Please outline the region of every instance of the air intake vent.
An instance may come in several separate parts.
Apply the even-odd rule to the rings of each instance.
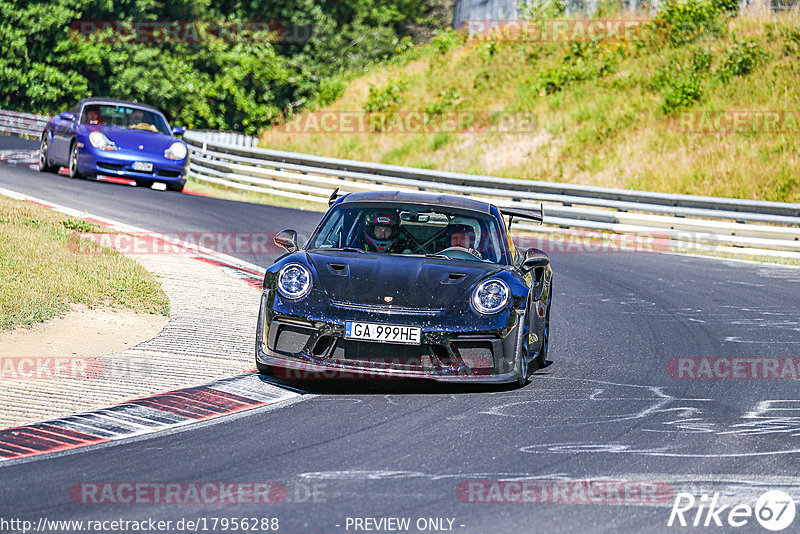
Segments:
[[[332,274],[342,276],[349,276],[349,267],[347,264],[329,263],[327,265],[328,269]]]
[[[445,284],[449,284],[456,283],[460,281],[467,276],[466,273],[462,273],[450,272],[443,277],[440,283]]]

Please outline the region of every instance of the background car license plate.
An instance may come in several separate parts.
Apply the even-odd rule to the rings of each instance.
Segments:
[[[152,172],[153,168],[153,164],[148,162],[134,162],[133,165],[133,169],[137,171]]]
[[[356,339],[389,343],[414,344],[421,344],[421,328],[417,327],[368,323],[354,322],[347,321],[345,327],[345,338],[350,339]]]

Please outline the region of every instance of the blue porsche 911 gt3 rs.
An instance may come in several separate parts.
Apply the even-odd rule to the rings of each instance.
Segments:
[[[90,98],[79,101],[71,112],[62,112],[48,122],[41,136],[39,170],[43,172],[57,172],[60,167],[67,167],[71,178],[77,178],[101,175],[118,177],[134,180],[138,186],[149,187],[158,182],[165,184],[168,190],[182,191],[185,184],[189,160],[187,145],[177,137],[184,133],[183,128],[171,128],[163,114],[151,106],[118,100],[101,98]]]

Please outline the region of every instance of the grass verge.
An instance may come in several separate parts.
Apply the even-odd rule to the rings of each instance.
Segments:
[[[299,200],[271,194],[244,190],[233,188],[198,180],[189,176],[186,189],[190,191],[218,198],[253,203],[284,207],[309,211],[324,212],[328,209],[326,204]]]
[[[32,204],[0,196],[0,331],[9,330],[20,325],[29,325],[62,315],[68,311],[71,304],[83,304],[90,307],[103,306],[125,308],[144,313],[169,315],[169,300],[154,276],[134,261],[114,251],[88,243],[81,243],[80,250],[76,249],[77,234],[83,232],[99,233],[106,231],[103,227]]]

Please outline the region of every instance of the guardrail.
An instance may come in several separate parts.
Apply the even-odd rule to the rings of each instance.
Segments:
[[[10,133],[34,137],[39,137],[49,119],[49,117],[32,114],[28,113],[0,110],[0,132],[5,133]]]
[[[332,189],[338,187],[344,192],[388,190],[430,191],[457,194],[491,202],[499,207],[536,207],[544,203],[545,226],[514,225],[518,229],[550,233],[567,233],[575,229],[622,234],[639,234],[669,239],[671,250],[720,253],[750,256],[769,256],[800,259],[800,204],[660,193],[463,174],[346,160],[258,148],[256,139],[230,133],[189,131],[184,135],[192,154],[190,173],[195,179],[232,188],[263,193],[326,205]]]

